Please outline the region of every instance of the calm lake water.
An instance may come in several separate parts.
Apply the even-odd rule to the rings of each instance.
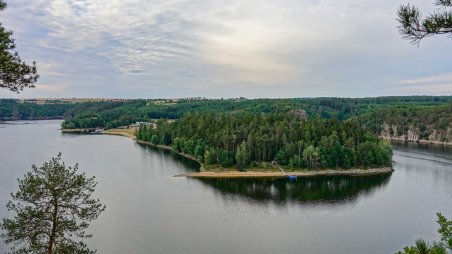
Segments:
[[[452,218],[452,149],[438,146],[418,145],[395,145],[394,166],[395,172],[390,176],[309,178],[291,182],[285,179],[249,180],[205,180],[174,178],[173,175],[188,171],[197,170],[197,165],[172,154],[140,145],[125,137],[96,135],[75,135],[63,134],[59,132],[60,121],[18,121],[0,125],[0,217],[9,216],[4,205],[9,198],[9,193],[18,189],[16,179],[31,169],[31,164],[40,165],[61,151],[67,164],[72,165],[78,162],[81,169],[89,175],[95,175],[99,183],[95,194],[108,208],[88,230],[95,236],[88,241],[90,248],[97,248],[99,253],[337,253],[393,253],[421,237],[430,241],[438,239],[435,211],[439,211]],[[8,249],[0,243],[0,254]]]

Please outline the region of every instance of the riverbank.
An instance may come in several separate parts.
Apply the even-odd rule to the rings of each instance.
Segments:
[[[416,140],[407,140],[396,138],[390,138],[383,136],[378,136],[383,139],[391,142],[408,143],[428,144],[437,145],[448,146],[452,146],[452,142],[443,141],[445,142],[443,142],[431,140],[422,139]]]
[[[176,152],[172,147],[164,145],[160,145],[152,144],[152,143],[136,139],[136,128],[130,128],[128,129],[114,129],[104,130],[101,134],[112,135],[123,136],[128,137],[134,139],[137,143],[145,145],[148,145],[153,147],[170,151],[175,153],[181,156],[192,160],[197,162],[200,166],[200,170],[203,171],[203,164],[193,156],[188,154]]]
[[[49,120],[62,120],[64,119],[63,116],[56,116],[52,117],[28,117],[24,118],[20,117],[2,117],[1,116],[0,121],[4,122],[9,121],[32,121]]]
[[[111,129],[102,131],[102,134],[111,135],[123,136],[128,137],[134,139],[136,139],[136,134],[135,136],[136,128],[129,128],[127,129]]]
[[[153,144],[149,142],[138,140],[136,140],[137,143],[151,146],[157,148],[167,150],[177,154],[180,156],[184,157],[197,162],[200,166],[200,171],[203,172],[204,172],[204,168],[203,163],[195,158],[194,156],[187,154],[175,151],[172,147],[164,145],[159,145]]]
[[[296,171],[284,173],[282,172],[267,172],[249,171],[243,172],[234,170],[221,172],[213,172],[207,171],[175,175],[175,177],[202,178],[263,178],[284,177],[291,176],[304,177],[327,176],[361,176],[389,174],[393,172],[394,170],[388,167],[388,168],[355,169],[343,170],[331,170],[333,169],[324,170]]]
[[[82,128],[77,128],[73,129],[61,129],[62,133],[73,134],[86,134],[90,133],[96,129],[92,128],[94,129]]]

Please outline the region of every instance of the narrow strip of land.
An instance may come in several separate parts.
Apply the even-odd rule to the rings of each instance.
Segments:
[[[211,172],[207,171],[188,173],[176,175],[174,177],[204,178],[250,178],[257,177],[261,178],[270,177],[268,178],[276,177],[280,177],[293,176],[302,177],[325,176],[334,176],[338,175],[347,176],[356,176],[373,175],[388,174],[394,171],[392,168],[373,168],[369,169],[360,169],[338,170],[329,169],[327,170],[321,170],[299,171],[283,173],[281,172],[267,172],[245,171],[247,172],[235,171]]]

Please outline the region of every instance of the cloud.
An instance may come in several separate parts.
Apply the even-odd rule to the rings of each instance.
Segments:
[[[398,83],[404,85],[426,85],[433,84],[437,85],[439,84],[446,85],[450,85],[452,89],[452,73],[446,73],[448,74],[444,74],[435,76],[424,77],[411,79],[401,80],[396,83]]]
[[[204,96],[221,97],[225,94],[252,97],[256,95],[270,97],[275,94],[286,97],[327,95],[346,96],[375,95],[376,86],[391,89],[388,84],[394,85],[394,80],[410,80],[415,72],[422,69],[429,75],[424,66],[429,63],[431,67],[451,68],[450,61],[437,61],[438,57],[446,58],[436,49],[448,49],[449,42],[439,39],[435,47],[429,48],[429,41],[419,50],[400,38],[396,30],[395,12],[399,4],[393,1],[349,0],[283,0],[279,1],[261,0],[190,0],[132,0],[128,1],[118,0],[24,0],[11,2],[6,14],[6,25],[14,30],[20,51],[24,58],[37,60],[43,84],[68,84],[66,91],[71,96],[90,94],[99,97],[111,97],[112,93],[124,96],[143,96],[144,91],[149,91],[148,96],[162,96],[177,97],[192,93]],[[432,6],[419,0],[412,1],[428,12]]]
[[[452,73],[447,73],[434,76],[421,77],[410,79],[406,79],[397,81],[392,89],[395,93],[400,94],[406,93],[415,94],[426,94],[430,95],[439,94],[452,94]]]
[[[67,87],[66,85],[58,84],[59,85],[51,84],[44,84],[40,83],[35,89],[42,91],[49,92],[60,92],[65,91]]]

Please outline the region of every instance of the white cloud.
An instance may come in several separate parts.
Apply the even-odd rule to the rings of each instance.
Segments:
[[[136,89],[142,91],[147,85],[151,91],[164,93],[176,90],[183,96],[188,89],[218,97],[231,86],[248,87],[247,93],[255,94],[257,89],[277,89],[284,96],[313,96],[322,84],[322,89],[316,95],[332,94],[353,96],[353,90],[364,94],[367,87],[397,79],[409,79],[410,75],[406,72],[393,72],[398,69],[411,68],[402,64],[420,53],[397,35],[395,12],[399,4],[391,0],[377,1],[365,0],[283,0],[279,1],[261,0],[190,0],[128,0],[23,0],[12,3],[8,11],[11,18],[8,23],[17,33],[27,56],[36,55],[44,83],[70,81],[74,87],[100,87],[116,86],[116,90]],[[428,8],[432,6],[419,0],[412,0],[421,7]],[[420,55],[438,56],[429,50],[421,50]],[[237,89],[236,96],[246,95]],[[310,94],[297,94],[300,90]],[[379,80],[370,77],[386,77]]]
[[[396,81],[393,88],[390,90],[397,94],[419,94],[424,95],[447,94],[452,94],[452,73],[447,73],[434,76],[421,77]]]
[[[449,73],[440,75],[435,76],[423,77],[418,78],[401,80],[396,83],[398,83],[404,85],[417,85],[424,84],[422,85],[434,84],[439,85],[437,84],[447,85],[451,86],[451,90],[452,88],[452,73]]]

